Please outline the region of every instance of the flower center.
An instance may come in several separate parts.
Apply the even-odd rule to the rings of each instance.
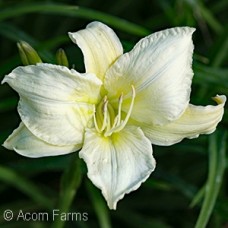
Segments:
[[[122,110],[123,94],[121,94],[118,100],[118,110],[116,111],[109,102],[107,96],[104,96],[103,100],[100,102],[96,108],[96,111],[94,115],[94,124],[96,129],[99,133],[103,133],[105,137],[109,136],[113,133],[121,131],[126,125],[131,115],[134,103],[135,95],[136,95],[134,86],[132,84],[131,89],[132,87],[132,92],[131,103],[128,111],[124,119],[122,119],[123,113],[122,115]]]

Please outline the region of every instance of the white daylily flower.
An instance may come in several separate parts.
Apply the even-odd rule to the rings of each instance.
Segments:
[[[93,22],[85,29],[68,35],[80,47],[84,55],[86,74],[81,74],[65,67],[48,64],[39,64],[32,66],[18,67],[3,79],[3,83],[6,82],[19,93],[20,97],[18,111],[22,121],[18,129],[14,131],[4,143],[5,148],[14,150],[23,156],[34,157],[50,156],[70,153],[82,148],[78,155],[86,161],[88,169],[88,176],[95,185],[100,188],[110,208],[115,209],[117,203],[124,195],[138,188],[149,176],[155,167],[151,144],[162,145],[171,145],[180,141],[184,138],[193,138],[201,134],[208,134],[214,131],[221,120],[224,112],[225,96],[218,96],[214,98],[218,105],[202,107],[189,104],[190,90],[193,73],[191,68],[193,47],[192,38],[193,28],[185,27],[171,28],[151,35],[139,41],[131,52],[124,54],[121,43],[113,30],[100,22]]]

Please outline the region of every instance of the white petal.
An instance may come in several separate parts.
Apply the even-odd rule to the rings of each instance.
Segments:
[[[132,51],[121,56],[110,68],[107,72],[104,83],[105,88],[109,92],[109,96],[117,98],[123,93],[126,99],[123,105],[123,110],[127,111],[129,107],[130,102],[131,84],[136,88],[136,97],[133,111],[131,117],[138,121],[156,124],[164,124],[178,118],[186,108],[189,102],[190,90],[191,82],[193,74],[191,67],[192,63],[192,58],[193,46],[191,37],[194,30],[193,28],[184,27],[182,28],[174,28],[155,33],[139,41]]]
[[[108,205],[110,209],[116,209],[116,205],[119,200],[123,198],[125,194],[135,190],[147,179],[155,167],[155,161],[152,155],[152,147],[150,142],[144,135],[140,128],[130,126],[119,132],[114,134],[110,137],[105,137],[99,134],[94,130],[86,129],[84,145],[79,154],[86,162],[88,169],[88,176],[95,185],[102,190],[102,193],[107,201]]]
[[[23,67],[18,67],[5,77],[2,83],[6,82],[15,90],[21,95],[28,97],[34,97],[38,96],[42,98],[49,99],[52,101],[73,101],[91,103],[96,103],[99,98],[100,87],[102,83],[95,75],[91,74],[81,74],[76,71],[72,69],[68,69],[67,67],[49,64],[45,64],[41,63],[43,64],[31,65]]]
[[[194,138],[199,136],[199,134],[209,134],[213,132],[216,128],[218,124],[221,120],[224,112],[224,108],[226,97],[224,96],[218,96],[213,99],[219,104],[216,106],[209,105],[205,107],[201,106],[195,106],[190,104],[182,116],[177,120],[169,124],[162,126],[141,126],[141,127],[145,134],[151,141],[153,144],[160,145],[171,145],[176,143],[180,141],[184,138]]]
[[[83,140],[84,132],[85,127],[89,124],[89,120],[91,120],[94,112],[94,105],[89,104],[77,103],[69,103],[51,102],[48,100],[38,97],[35,99],[31,98],[29,99],[21,96],[18,107],[18,111],[22,120],[28,129],[36,136],[48,143],[58,145],[60,146],[76,144],[81,144]]]
[[[49,144],[41,140],[32,134],[25,126],[22,122],[21,122],[18,128],[13,131],[13,132],[4,143],[3,146],[8,149],[13,150],[14,150],[19,154],[24,156],[33,158],[49,156],[53,156],[67,154],[78,150],[82,147],[80,145],[58,146]]]
[[[107,70],[112,63],[123,53],[123,49],[121,44],[118,38],[113,30],[107,26],[102,23],[98,22],[93,22],[87,25],[86,29],[73,33],[68,33],[73,42],[77,44],[81,49],[83,53],[85,62],[86,72],[92,73],[96,74],[99,78],[103,80],[104,75]]]
[[[84,128],[93,115],[94,109],[93,103],[98,102],[101,83],[101,81],[94,76],[89,74],[85,75],[81,75],[75,71],[64,67],[47,64],[40,64],[36,66],[17,67],[11,74],[6,76],[3,82],[6,82],[18,92],[21,98],[19,102],[18,111],[23,122],[30,131],[39,138],[49,143],[61,146],[66,145],[78,144],[82,143]]]

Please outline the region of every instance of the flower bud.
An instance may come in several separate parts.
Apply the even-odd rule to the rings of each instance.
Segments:
[[[28,43],[24,41],[21,41],[17,43],[17,44],[19,51],[20,57],[23,64],[24,65],[35,65],[37,63],[41,63],[42,61],[38,54]]]
[[[64,66],[69,67],[69,65],[67,57],[65,51],[61,48],[57,51],[56,56],[57,64]]]

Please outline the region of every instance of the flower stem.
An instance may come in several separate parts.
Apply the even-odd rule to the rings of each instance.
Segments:
[[[67,213],[69,210],[73,200],[80,185],[81,181],[81,177],[80,160],[77,153],[74,154],[71,163],[67,168],[63,174],[62,177],[61,182],[61,186],[58,204],[57,205],[57,209],[59,210],[59,214],[62,213]],[[52,228],[60,228],[64,227],[64,225],[65,221],[60,219],[61,216],[56,216],[56,220],[55,218]]]
[[[219,138],[217,134],[213,134],[210,138],[209,145],[209,170],[208,179],[205,188],[205,196],[201,210],[195,226],[195,228],[205,228],[209,220],[211,214],[213,210],[221,185],[224,172],[224,171],[226,167],[226,158],[225,154],[226,148],[226,134],[223,133],[223,136]]]

